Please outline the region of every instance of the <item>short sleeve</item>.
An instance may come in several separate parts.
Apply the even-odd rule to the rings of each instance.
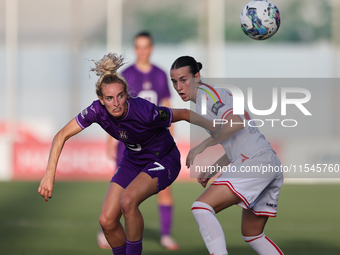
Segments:
[[[79,125],[82,129],[84,129],[91,125],[92,123],[97,122],[97,112],[95,106],[95,102],[93,102],[90,106],[86,108],[76,116],[76,120]]]
[[[172,110],[166,107],[158,106],[154,105],[152,112],[152,116],[151,114],[149,121],[150,121],[150,127],[154,128],[169,127],[171,126],[172,118]]]
[[[223,106],[221,107],[220,108],[218,112],[218,117],[221,119],[226,119],[229,115],[233,113],[233,106],[232,108],[233,103],[233,99],[232,95],[229,91],[225,90],[218,90]]]

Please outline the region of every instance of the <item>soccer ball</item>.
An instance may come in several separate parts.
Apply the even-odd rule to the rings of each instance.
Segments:
[[[267,0],[253,0],[246,5],[243,9],[241,13],[240,18],[241,28],[244,33],[251,38],[257,40],[263,40],[267,39],[271,37],[276,33],[280,26],[280,14],[278,8],[271,2]]]

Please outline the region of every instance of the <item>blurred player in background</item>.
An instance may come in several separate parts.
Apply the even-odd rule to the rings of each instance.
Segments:
[[[122,75],[126,80],[129,85],[131,95],[143,98],[157,105],[168,107],[170,107],[170,94],[167,77],[166,73],[156,66],[150,63],[150,57],[153,50],[153,40],[151,36],[148,32],[139,32],[134,39],[134,46],[136,57],[136,63],[130,66],[122,72]],[[160,243],[163,248],[170,250],[175,250],[179,249],[179,246],[172,237],[171,234],[173,214],[173,198],[169,187],[159,193],[158,194],[158,205],[160,225]],[[110,158],[114,158],[117,166],[120,161],[125,148],[124,143],[118,142],[111,137],[108,137],[108,153]],[[110,248],[110,245],[108,244],[102,231],[100,231],[97,236],[98,245],[102,248]],[[173,136],[173,128],[170,126],[170,131]]]
[[[183,120],[198,124],[214,132],[211,122],[198,115],[184,109],[173,109],[155,105],[144,99],[137,97],[130,97],[128,85],[123,77],[116,72],[123,64],[123,58],[111,53],[106,55],[99,61],[94,61],[96,67],[91,69],[100,77],[96,84],[96,92],[99,100],[95,101],[57,133],[53,140],[46,170],[38,189],[39,194],[47,201],[52,195],[58,160],[65,142],[71,137],[77,134],[94,123],[98,124],[109,134],[117,140],[124,142],[126,149],[117,170],[112,178],[104,200],[99,220],[100,224],[111,247],[114,255],[140,255],[142,251],[142,241],[144,225],[143,217],[138,207],[144,200],[169,186],[177,177],[181,168],[179,151],[168,129],[172,122]],[[119,220],[123,214],[125,221],[125,230]]]
[[[280,169],[281,163],[270,144],[260,132],[257,127],[250,126],[247,121],[252,119],[245,110],[243,115],[233,115],[233,96],[227,89],[217,88],[201,82],[200,71],[203,65],[188,55],[177,59],[171,67],[170,74],[174,87],[183,101],[191,101],[196,104],[196,112],[201,113],[204,107],[207,113],[205,117],[210,120],[217,119],[228,121],[222,127],[218,135],[214,137],[209,137],[189,152],[186,163],[188,168],[192,164],[196,155],[203,152],[208,147],[219,143],[224,147],[225,154],[212,165],[217,169],[229,165],[230,172],[226,167],[221,174],[192,205],[192,212],[199,226],[200,232],[210,254],[219,255],[228,254],[223,230],[215,214],[233,205],[238,205],[243,208],[241,230],[243,239],[260,255],[279,255],[283,254],[276,244],[264,235],[264,227],[269,217],[276,217],[277,204],[281,186],[283,182],[283,171],[274,171],[266,173],[260,172],[242,172],[247,166],[250,170],[254,166]],[[208,182],[218,171],[208,172],[202,171],[197,178],[199,183],[205,188]],[[207,104],[202,106],[203,98]]]

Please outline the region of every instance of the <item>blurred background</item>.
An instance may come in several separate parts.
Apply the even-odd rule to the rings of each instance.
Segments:
[[[12,255],[23,254],[110,254],[111,252],[97,248],[96,239],[101,203],[115,167],[112,159],[108,158],[106,151],[107,134],[97,125],[93,125],[67,142],[60,157],[53,199],[47,205],[36,192],[38,184],[44,173],[53,136],[69,121],[96,99],[95,84],[97,77],[89,72],[94,60],[100,59],[108,52],[125,53],[129,65],[135,62],[133,36],[144,29],[153,34],[155,47],[151,60],[168,74],[173,60],[183,55],[190,55],[203,64],[202,75],[204,82],[220,78],[240,87],[247,97],[247,87],[254,88],[254,106],[258,109],[270,109],[272,88],[301,87],[311,91],[311,99],[305,106],[313,116],[305,116],[295,107],[288,107],[287,116],[281,116],[279,108],[270,118],[295,119],[300,124],[295,128],[283,128],[279,125],[272,128],[267,124],[260,128],[275,149],[284,165],[325,164],[340,165],[340,83],[340,0],[272,0],[281,13],[281,26],[273,37],[264,41],[256,41],[249,38],[242,32],[239,21],[240,11],[250,1],[214,0],[46,0],[0,0],[0,254]],[[340,172],[326,169],[325,173],[305,172],[297,176],[285,172],[286,178],[282,190],[278,220],[269,222],[266,231],[286,254],[339,254],[339,209],[338,200]],[[190,176],[190,171],[184,167],[184,160],[190,148],[190,125],[183,123],[175,123],[175,138],[182,155],[182,170],[178,181],[173,186],[176,208],[173,233],[182,247],[176,254],[206,254],[206,250],[199,234],[196,223],[190,213],[190,205],[203,190]],[[219,214],[228,242],[228,249],[233,254],[254,254],[241,238],[239,231],[239,207]],[[145,254],[171,254],[159,248],[156,200],[152,197],[141,206],[145,212]],[[190,104],[182,102],[171,85],[169,77],[172,107],[177,108],[190,108]],[[207,159],[214,160],[216,151],[207,151]],[[260,120],[265,117],[252,115]]]

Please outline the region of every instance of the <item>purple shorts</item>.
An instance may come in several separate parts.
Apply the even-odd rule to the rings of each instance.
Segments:
[[[110,182],[115,182],[125,189],[136,177],[140,172],[145,172],[153,178],[158,177],[158,192],[162,190],[171,185],[173,181],[177,178],[181,168],[180,158],[180,154],[176,145],[167,155],[160,159],[155,161],[151,161],[147,163],[139,164],[134,163],[123,157],[118,166],[118,168],[115,173]]]

